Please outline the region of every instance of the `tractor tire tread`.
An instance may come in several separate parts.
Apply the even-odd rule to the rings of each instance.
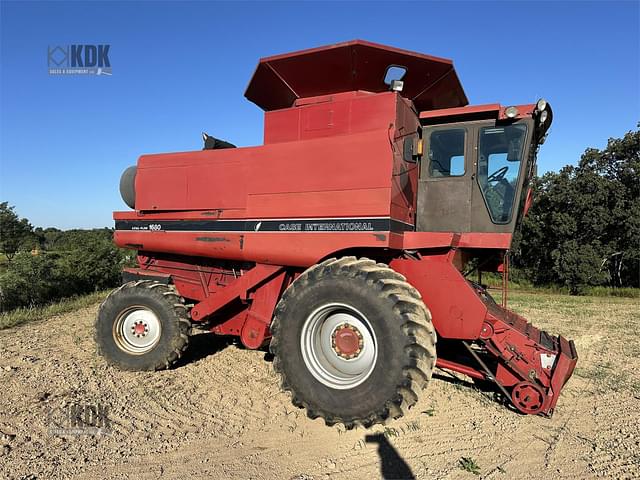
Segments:
[[[137,280],[125,283],[111,292],[99,307],[95,322],[94,335],[94,340],[97,347],[97,353],[104,358],[108,363],[126,371],[136,371],[145,370],[149,371],[167,369],[171,367],[183,354],[189,346],[189,333],[191,329],[191,323],[188,310],[184,303],[184,298],[178,295],[174,286],[150,280]],[[147,363],[142,366],[135,367],[115,360],[104,351],[102,340],[98,335],[98,325],[101,314],[110,304],[117,295],[126,290],[140,289],[141,288],[148,290],[150,295],[153,295],[162,300],[168,310],[172,312],[173,320],[178,327],[178,334],[171,339],[170,351],[163,359]]]
[[[388,265],[365,258],[349,257],[336,258],[329,259],[306,270],[287,288],[276,308],[271,326],[272,336],[270,350],[274,357],[273,367],[280,378],[280,388],[291,395],[292,403],[299,408],[306,408],[308,418],[322,417],[326,425],[331,426],[341,422],[347,430],[359,426],[368,428],[376,424],[383,424],[406,413],[418,400],[423,389],[430,382],[436,359],[436,336],[431,320],[431,315],[418,291],[406,281],[405,277],[391,269]],[[280,361],[280,356],[287,353],[280,350],[279,342],[280,324],[279,317],[282,313],[286,302],[295,297],[297,292],[328,273],[334,272],[353,278],[360,278],[377,291],[377,295],[394,304],[393,309],[403,321],[399,328],[408,340],[405,350],[405,364],[402,380],[397,384],[395,397],[387,400],[381,407],[358,418],[345,419],[311,406],[295,392],[294,387],[289,384]]]

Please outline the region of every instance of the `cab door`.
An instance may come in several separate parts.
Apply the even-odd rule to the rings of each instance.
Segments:
[[[472,186],[472,194],[471,223],[472,231],[492,233],[513,233],[520,209],[520,200],[527,154],[527,146],[531,141],[527,121],[507,123],[490,122],[478,123],[475,135],[477,139],[474,143],[476,163],[475,181]]]
[[[417,215],[416,231],[445,232],[469,232],[471,228],[471,213],[472,187],[474,175],[473,154],[473,129],[468,125],[462,124],[427,127],[423,129],[424,153],[420,167],[420,178],[418,184]]]

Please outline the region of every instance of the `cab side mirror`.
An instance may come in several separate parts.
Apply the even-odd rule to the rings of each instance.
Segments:
[[[417,163],[418,157],[422,155],[422,140],[415,135],[411,135],[404,138],[403,145],[403,157],[404,161],[411,163]]]

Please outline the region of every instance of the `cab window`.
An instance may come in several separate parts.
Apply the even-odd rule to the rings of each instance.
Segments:
[[[509,223],[511,218],[522,159],[523,149],[527,128],[523,123],[500,127],[486,127],[480,129],[478,152],[478,182],[488,208],[492,221],[499,224]]]
[[[429,177],[442,177],[463,176],[465,173],[465,160],[464,162],[466,130],[458,128],[456,129],[444,129],[432,131],[430,135],[428,156],[429,160]]]

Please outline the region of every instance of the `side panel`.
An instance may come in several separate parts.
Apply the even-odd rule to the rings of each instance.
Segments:
[[[483,322],[487,312],[487,308],[470,285],[452,263],[455,250],[437,255],[424,256],[419,259],[395,259],[389,264],[393,269],[406,277],[409,282],[420,292],[426,305],[431,312],[433,323],[438,335],[444,338],[473,340],[479,337]]]
[[[377,94],[372,94],[368,92],[345,92],[330,95],[296,100],[296,107],[265,112],[264,139],[265,145],[356,133],[386,128],[395,114],[395,103],[398,96],[392,92]]]
[[[130,230],[115,230],[114,241],[118,246],[151,252],[158,252],[241,261],[248,261],[267,264],[308,267],[334,252],[350,248],[386,248],[389,243],[389,233],[383,231],[366,233],[345,231],[337,232],[315,232],[311,233],[299,232],[247,232],[243,233],[221,232],[138,231]]]
[[[247,159],[246,183],[248,195],[278,194],[300,192],[352,191],[354,198],[358,195],[357,190],[376,188],[389,188],[389,179],[391,175],[391,162],[390,147],[386,129],[356,134],[263,146]],[[325,215],[345,216],[350,214],[328,210]],[[273,211],[273,217],[289,215],[282,211]],[[371,211],[372,216],[380,213]],[[388,211],[388,204],[384,210]]]
[[[352,216],[389,216],[392,167],[391,147],[386,129],[356,134],[247,148],[215,150],[144,156],[140,158],[136,179],[136,207],[137,211],[225,210],[229,209],[244,210],[244,218],[283,218],[301,216],[347,217]],[[311,210],[302,213],[301,205],[309,205]]]
[[[412,142],[418,138],[419,121],[416,114],[413,110],[410,102],[398,96],[396,119],[393,130],[393,175],[391,181],[391,217],[415,226],[415,217],[417,194],[417,185],[419,173],[419,164],[409,162],[404,159],[404,141]]]
[[[185,152],[143,156],[139,158],[136,179],[136,211],[152,211],[156,210],[167,211],[173,210],[245,208],[247,191],[246,178],[248,163],[255,152],[255,148],[238,149],[208,150],[193,152]]]
[[[380,206],[389,203],[390,192],[388,188],[359,189],[356,196],[353,191],[347,190],[317,192],[319,191],[254,194],[248,196],[247,205],[247,215],[252,218],[267,218],[274,215],[274,212],[286,211],[288,216],[295,218],[310,217],[319,217],[329,212],[344,212],[351,216],[366,216],[376,211],[380,211]]]

